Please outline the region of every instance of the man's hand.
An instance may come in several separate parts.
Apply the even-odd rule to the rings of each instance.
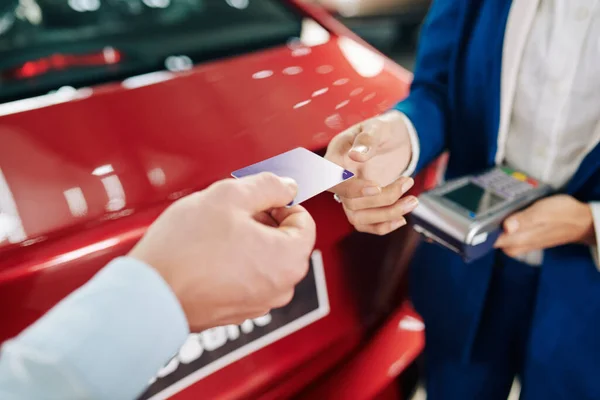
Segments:
[[[337,135],[330,143],[325,158],[355,173],[356,177],[331,189],[342,201],[348,219],[358,231],[384,235],[406,224],[404,216],[415,208],[418,203],[416,197],[401,198],[414,184],[413,179],[400,176],[407,167],[411,158],[411,146],[407,128],[401,114],[394,110],[381,116],[368,120]]]
[[[192,331],[199,331],[216,326],[237,323],[266,314],[270,309],[284,306],[292,299],[295,285],[307,274],[310,255],[315,242],[315,223],[303,207],[284,208],[296,196],[297,186],[292,180],[279,178],[271,174],[260,174],[237,181],[229,180],[218,182],[207,189],[179,200],[167,209],[150,228],[144,237],[129,255],[154,267],[170,286],[182,305]]]
[[[566,195],[556,195],[538,201],[528,208],[509,217],[504,223],[504,232],[496,242],[495,247],[503,250],[508,256],[515,257],[536,250],[541,250],[571,243],[577,243],[593,245],[595,241],[593,217],[590,206]]]

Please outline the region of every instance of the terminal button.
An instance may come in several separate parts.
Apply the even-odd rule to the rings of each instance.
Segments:
[[[528,178],[527,181],[531,186],[536,187],[539,185],[537,181],[536,180],[532,178]]]
[[[528,177],[524,174],[519,172],[514,172],[512,175],[512,177],[520,181],[524,182],[526,181]]]

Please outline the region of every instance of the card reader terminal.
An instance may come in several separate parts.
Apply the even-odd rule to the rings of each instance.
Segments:
[[[495,242],[502,231],[502,224],[505,218],[552,192],[552,188],[529,177],[524,173],[505,167],[497,167],[482,174],[464,177],[450,181],[419,196],[420,205],[410,214],[409,221],[415,230],[429,239],[461,255],[466,262],[474,261],[492,250]]]

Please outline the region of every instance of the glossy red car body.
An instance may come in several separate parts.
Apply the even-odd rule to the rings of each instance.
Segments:
[[[410,74],[375,52],[319,8],[292,3],[299,11],[329,30],[331,36],[324,44],[296,48],[282,47],[210,63],[150,85],[134,88],[115,83],[49,99],[49,105],[26,108],[18,112],[4,112],[0,119],[0,188],[5,208],[14,207],[18,225],[4,240],[0,235],[0,342],[18,334],[66,295],[84,283],[109,260],[127,252],[164,208],[176,199],[226,177],[237,168],[299,146],[321,152],[337,132],[389,108],[407,93]],[[392,382],[419,353],[423,345],[422,329],[409,305],[402,305],[401,276],[394,278],[387,275],[402,254],[392,252],[389,245],[410,235],[377,238],[353,234],[339,206],[326,194],[306,203],[318,224],[317,248],[322,252],[330,306],[328,316],[217,371],[173,395],[176,399],[303,398],[371,398],[377,396],[400,397]],[[73,210],[65,199],[68,193],[76,198],[83,192],[86,202]],[[435,181],[435,173],[420,179],[416,191]]]

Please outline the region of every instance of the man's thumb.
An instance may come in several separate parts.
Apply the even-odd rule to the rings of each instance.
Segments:
[[[297,184],[293,179],[284,177],[283,178],[267,172],[254,175],[240,179],[239,182],[243,187],[243,201],[242,208],[246,209],[254,214],[274,208],[284,207],[290,204],[296,196],[298,188]]]

